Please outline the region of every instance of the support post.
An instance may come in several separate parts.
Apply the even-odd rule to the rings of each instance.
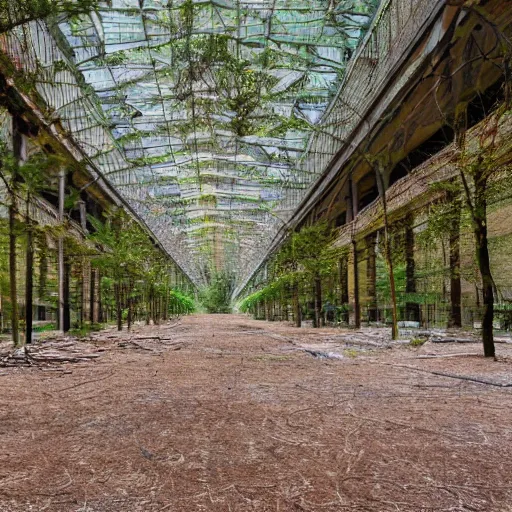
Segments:
[[[366,238],[367,252],[367,286],[368,308],[368,322],[374,322],[378,321],[378,315],[376,291],[376,252],[375,248],[376,242],[376,236],[373,234]]]
[[[359,283],[358,258],[357,247],[356,242],[354,239],[352,243],[353,249],[353,265],[354,287],[354,309],[353,307],[354,315],[354,325],[358,330],[361,326],[361,310],[360,306]]]

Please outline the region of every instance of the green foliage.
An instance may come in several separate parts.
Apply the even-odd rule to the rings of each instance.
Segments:
[[[105,327],[101,324],[93,323],[88,323],[78,327],[69,330],[69,335],[74,336],[81,338],[86,337],[92,332],[97,332],[103,329]]]
[[[95,231],[88,238],[98,246],[98,252],[91,263],[100,270],[103,276],[101,283],[103,302],[111,308],[115,308],[118,321],[118,328],[121,328],[121,320],[132,319],[136,310],[148,320],[152,319],[155,323],[171,314],[179,315],[192,313],[195,309],[194,301],[182,291],[173,286],[170,277],[174,270],[172,265],[160,250],[156,248],[137,222],[121,209],[107,212],[104,223],[93,217],[88,217]]]
[[[33,331],[36,332],[40,333],[50,331],[56,330],[57,328],[56,324],[51,322],[50,323],[46,323],[41,325],[37,325],[33,327]]]
[[[312,284],[315,278],[322,278],[336,273],[340,258],[346,254],[346,248],[338,248],[333,245],[336,233],[327,223],[320,223],[312,226],[305,227],[301,230],[292,234],[274,257],[272,264],[272,278],[270,283],[246,297],[237,305],[241,312],[253,312],[257,304],[261,304],[268,300],[276,299],[289,292],[296,287]]]
[[[169,294],[170,297],[169,302],[169,306],[171,310],[174,314],[179,314],[183,315],[188,314],[192,314],[196,309],[195,302],[193,298],[179,290],[171,290]]]
[[[234,283],[233,278],[230,274],[221,272],[215,272],[211,278],[209,286],[204,288],[201,292],[200,297],[200,301],[208,313],[229,313],[232,311],[231,298]]]

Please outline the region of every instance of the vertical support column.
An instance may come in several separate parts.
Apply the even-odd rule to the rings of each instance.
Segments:
[[[90,274],[89,300],[89,320],[91,323],[96,323],[98,317],[95,315],[96,295],[96,269],[92,268],[91,267]]]
[[[60,235],[58,241],[58,326],[61,331],[65,331],[64,308],[65,280],[64,255],[64,243],[62,235]],[[65,169],[61,168],[59,172],[59,221],[62,225],[64,221],[64,212],[65,186],[66,174]]]
[[[370,322],[374,322],[378,321],[378,313],[376,291],[376,252],[375,248],[376,242],[376,237],[374,233],[366,238],[367,260],[367,286],[368,308],[368,319]]]
[[[414,220],[412,215],[409,215],[406,220],[405,235],[405,247],[406,269],[406,286],[405,290],[407,294],[415,294],[417,290],[416,286],[415,267],[415,260],[414,256],[415,240],[413,228],[414,226]],[[410,321],[419,322],[420,317],[419,304],[409,300],[406,303],[406,319]]]
[[[359,282],[358,257],[357,246],[356,240],[352,240],[352,245],[350,257],[352,264],[352,309],[352,313],[350,316],[350,324],[357,328],[361,328],[361,310],[360,305]]]
[[[71,326],[70,297],[70,290],[71,268],[71,264],[68,258],[64,254],[64,278],[63,301],[63,331],[68,332]]]

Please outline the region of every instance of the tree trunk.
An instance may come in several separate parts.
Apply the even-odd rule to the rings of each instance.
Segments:
[[[477,170],[474,177],[475,188],[474,211],[474,232],[476,247],[476,253],[477,261],[482,280],[482,286],[483,304],[484,312],[482,322],[482,338],[485,357],[495,357],[495,348],[493,336],[494,306],[494,283],[491,271],[488,244],[487,219],[487,181],[482,172]]]
[[[463,165],[467,120],[467,115],[465,111],[458,115],[455,121],[456,128],[455,133],[455,144],[460,153],[459,171],[463,186],[467,205],[471,213],[476,251],[476,257],[482,281],[483,302],[484,312],[482,320],[482,339],[485,357],[495,357],[495,348],[493,335],[494,303],[493,279],[491,271],[488,244],[487,219],[487,203],[488,167],[489,163],[484,162],[484,148],[480,148],[479,160],[469,169]],[[472,176],[474,189],[472,193],[468,184],[467,173]]]
[[[19,342],[19,319],[17,289],[17,249],[16,245],[17,241],[15,222],[16,223],[15,215],[16,207],[14,194],[12,194],[11,201],[9,208],[9,261],[10,283],[11,316],[11,322],[12,338],[14,346],[17,346]]]
[[[389,275],[390,292],[392,305],[392,339],[395,340],[398,338],[398,318],[397,305],[396,288],[394,274],[394,268],[392,258],[392,254],[389,231],[389,224],[387,212],[387,205],[386,192],[380,169],[375,169],[377,185],[378,185],[379,195],[381,199],[383,208],[384,232],[384,244],[385,248],[384,253]]]
[[[32,344],[33,313],[33,266],[34,258],[33,235],[33,229],[31,221],[29,218],[29,210],[30,197],[27,197],[26,227],[27,233],[26,264],[25,301],[26,305],[25,322],[26,329],[25,330],[25,340],[26,344]]]

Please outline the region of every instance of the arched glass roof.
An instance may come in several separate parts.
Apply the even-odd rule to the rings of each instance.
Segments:
[[[98,160],[102,171],[196,284],[204,283],[213,271],[227,271],[239,279],[259,263],[277,230],[282,227],[317,176],[300,162],[309,138],[336,91],[348,62],[376,10],[377,0],[112,0],[100,3],[99,11],[90,15],[70,18],[59,23],[60,40],[85,81],[83,90],[96,102],[115,141]]]

